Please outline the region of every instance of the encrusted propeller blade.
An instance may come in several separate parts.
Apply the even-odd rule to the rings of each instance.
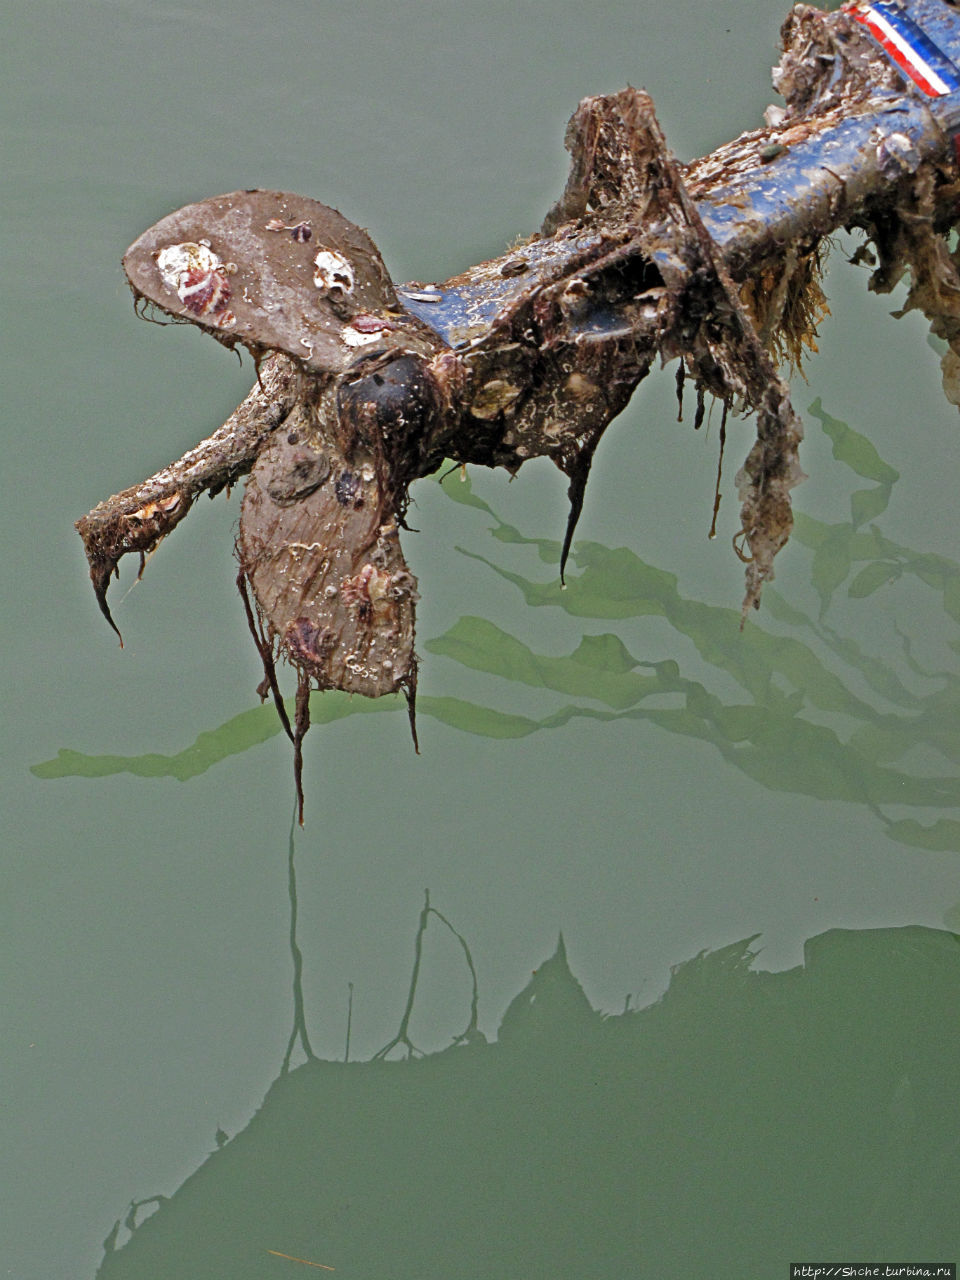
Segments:
[[[430,348],[421,323],[402,309],[378,250],[368,235],[336,211],[314,200],[282,192],[256,190],[234,192],[180,208],[150,228],[127,251],[122,264],[135,294],[178,319],[197,324],[227,346],[245,345],[258,359],[271,350],[287,352],[314,373],[329,375],[345,370],[361,351]]]
[[[403,558],[392,506],[383,499],[373,455],[357,449],[349,462],[330,439],[311,429],[305,415],[292,415],[257,458],[243,498],[238,546],[242,569],[257,596],[268,639],[318,688],[334,688],[373,697],[396,690],[410,679],[413,666],[414,607],[417,585]]]

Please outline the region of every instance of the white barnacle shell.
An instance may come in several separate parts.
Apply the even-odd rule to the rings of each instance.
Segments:
[[[205,273],[222,268],[222,262],[206,243],[185,242],[166,247],[157,254],[157,265],[164,282],[168,287],[179,293],[185,277],[195,272]]]
[[[380,341],[382,331],[374,331],[364,332],[351,325],[346,325],[341,331],[341,337],[344,343],[351,347],[359,347]]]
[[[354,270],[348,260],[341,254],[329,249],[320,249],[314,259],[315,269],[314,284],[317,289],[324,291],[337,290],[345,294],[353,293],[355,282]]]
[[[164,284],[177,294],[183,306],[189,311],[198,316],[224,312],[232,291],[225,275],[227,269],[217,254],[206,243],[185,242],[165,247],[157,256],[157,266]]]

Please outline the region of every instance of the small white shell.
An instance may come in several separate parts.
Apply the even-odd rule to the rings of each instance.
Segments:
[[[376,342],[381,339],[382,331],[363,332],[348,324],[341,331],[341,337],[344,343],[351,347],[359,347]]]
[[[232,291],[225,275],[233,264],[224,264],[217,254],[205,243],[185,242],[164,248],[157,256],[157,266],[165,286],[175,292],[186,309],[198,316],[225,314],[233,321],[233,315],[225,310]]]
[[[320,249],[314,259],[315,267],[314,284],[317,289],[324,291],[337,290],[345,294],[353,293],[355,282],[353,267],[343,255],[328,249]]]

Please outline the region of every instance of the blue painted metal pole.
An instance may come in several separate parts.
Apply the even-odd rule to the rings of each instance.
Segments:
[[[765,129],[751,132],[686,167],[686,179],[706,228],[721,250],[734,277],[743,277],[755,261],[767,258],[799,240],[808,243],[854,221],[859,210],[925,161],[950,160],[960,120],[960,10],[944,0],[878,0],[873,4],[851,4],[836,12],[815,15],[824,40],[835,48],[831,87],[839,89],[852,69],[843,65],[845,47],[853,47],[860,32],[868,34],[874,57],[864,63],[862,49],[856,71],[874,80],[858,101],[826,94],[826,107],[789,117]],[[530,286],[531,273],[555,279],[559,262],[586,249],[594,232],[557,241],[547,238],[523,246],[524,274],[517,275],[503,270],[517,254],[503,256],[498,265],[485,263],[440,286],[400,288],[404,305],[455,347],[467,344]]]

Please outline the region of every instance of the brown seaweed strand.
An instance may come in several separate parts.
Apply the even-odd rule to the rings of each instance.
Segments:
[[[299,671],[296,699],[295,729],[294,744],[294,766],[299,825],[302,827],[304,823],[304,797],[302,781],[303,760],[302,753],[303,740],[310,727],[309,699],[310,695],[310,678],[304,671]]]
[[[677,422],[682,424],[683,416],[683,397],[685,378],[685,366],[682,356],[679,361],[676,376],[676,391],[678,406],[678,411]]]
[[[719,435],[719,451],[717,467],[714,502],[711,527],[708,535],[710,539],[716,539],[716,526],[721,500],[720,488],[724,451],[726,440],[726,424],[730,401],[725,399],[723,403],[723,409]]]
[[[280,693],[273,656],[272,648],[257,623],[249,597],[245,570],[242,567],[237,576],[237,586],[242,599],[249,629],[255,645],[259,653],[268,685],[273,697],[278,715],[284,730],[291,742],[295,742],[295,736]]]
[[[420,753],[416,721],[416,706],[418,675],[416,656],[414,654],[408,675],[401,683],[401,688],[404,694],[407,705],[409,726],[416,755]]]

